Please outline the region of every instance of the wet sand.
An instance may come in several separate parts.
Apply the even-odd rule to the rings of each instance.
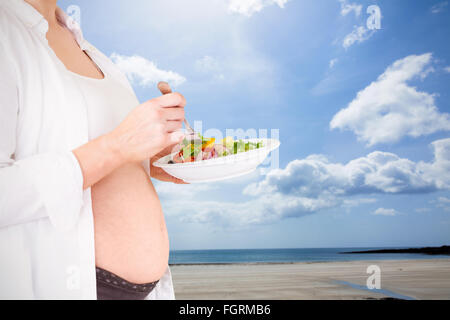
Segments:
[[[422,299],[450,299],[450,259],[408,260],[384,260],[336,262],[317,262],[254,264],[175,265],[171,266],[176,296],[177,299],[381,299],[385,298]],[[380,267],[381,273],[381,290],[368,290],[366,284],[367,279],[370,275],[365,272],[370,265],[376,265]]]

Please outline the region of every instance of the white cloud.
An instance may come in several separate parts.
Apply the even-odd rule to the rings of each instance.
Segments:
[[[348,3],[348,1],[346,0],[339,0],[339,1],[341,5],[341,15],[344,16],[353,11],[357,17],[359,17],[361,13],[362,9],[362,5],[355,3]]]
[[[367,21],[366,25],[356,26],[353,27],[353,31],[345,36],[342,42],[342,46],[346,49],[357,43],[361,43],[369,39],[375,32],[381,28],[381,12],[378,6],[369,6],[368,10],[372,8],[376,8],[377,15],[372,17],[376,20]],[[361,14],[363,6],[359,4],[355,3],[350,3],[346,0],[339,0],[341,7],[341,15],[345,16],[353,11],[358,18]],[[368,13],[372,13],[372,11],[368,11]]]
[[[175,72],[159,69],[155,63],[137,55],[129,56],[125,56],[113,53],[110,58],[127,76],[130,80],[133,83],[140,86],[145,87],[153,85],[161,81],[165,81],[174,86],[178,86],[186,81],[185,77]]]
[[[170,217],[177,217],[181,222],[202,223],[210,223],[224,227],[230,227],[243,226],[253,224],[259,224],[272,223],[290,217],[299,217],[329,208],[335,207],[338,203],[337,199],[318,198],[316,199],[301,197],[286,196],[281,194],[273,194],[246,201],[240,202],[202,201],[180,200],[182,201],[167,201],[164,208]]]
[[[352,130],[357,136],[358,140],[367,142],[368,147],[378,143],[390,143],[399,141],[403,136],[417,137],[430,134],[439,131],[450,131],[450,113],[440,113],[435,104],[435,95],[418,91],[416,87],[409,86],[407,82],[416,78],[425,78],[433,69],[429,66],[432,60],[431,53],[421,55],[412,55],[396,61],[376,80],[364,89],[357,93],[356,98],[345,108],[339,111],[330,122],[330,129]]]
[[[393,216],[394,216],[398,214],[398,212],[394,209],[379,208],[372,213],[375,215]]]
[[[267,174],[262,181],[250,185],[244,190],[245,194],[255,196],[276,193],[280,193],[285,195],[311,198],[328,197],[339,197],[356,195],[373,194],[427,193],[439,190],[445,190],[450,188],[450,138],[436,141],[432,143],[435,159],[431,162],[414,162],[391,153],[376,151],[369,154],[365,157],[355,159],[345,164],[330,162],[324,155],[312,155],[304,159],[295,160],[289,163],[285,169],[276,169]]]
[[[332,59],[329,61],[329,68],[331,69],[335,66],[338,61],[338,59],[336,58]]]
[[[444,68],[445,71],[449,73],[450,73],[450,66],[448,66]]]
[[[356,43],[361,43],[367,40],[374,34],[376,30],[370,30],[363,26],[359,26],[359,27],[355,26],[353,31],[349,34],[345,36],[343,41],[342,44],[345,49],[347,49],[351,46]]]
[[[436,14],[441,12],[445,10],[445,9],[448,5],[448,1],[444,1],[432,6],[430,10],[433,14]]]
[[[284,5],[290,0],[229,0],[228,10],[231,12],[240,14],[249,17],[265,8],[265,7],[277,4],[280,8],[284,8]]]
[[[238,202],[230,202],[206,200],[207,189],[194,190],[198,186],[191,186],[193,193],[183,186],[169,187],[163,195],[164,208],[169,217],[175,217],[183,222],[208,223],[224,227],[232,227],[256,224],[272,223],[282,219],[300,217],[328,209],[340,207],[346,208],[375,203],[377,199],[365,197],[369,194],[425,193],[450,189],[450,138],[433,142],[435,159],[431,162],[414,162],[391,153],[377,151],[344,164],[331,162],[323,155],[312,155],[306,158],[292,161],[283,169],[277,169],[270,172],[259,182],[250,184],[243,190],[243,194],[248,197],[246,201]],[[156,187],[160,194],[159,183]]]
[[[277,86],[273,79],[278,76],[279,61],[270,56],[263,50],[254,45],[254,38],[250,39],[245,25],[239,21],[245,17],[228,14],[228,0],[216,0],[212,1],[198,0],[189,1],[176,1],[176,11],[173,1],[147,1],[145,12],[164,13],[152,15],[152,19],[146,19],[146,13],[140,11],[134,21],[135,27],[142,31],[151,29],[155,31],[148,35],[148,39],[159,42],[159,50],[153,50],[151,55],[139,54],[157,64],[158,69],[171,70],[187,79],[188,84],[184,83],[176,90],[180,90],[187,85],[197,93],[202,91],[208,85],[217,97],[230,92],[239,83],[240,88],[248,94],[255,106],[262,101],[272,98],[278,91]],[[208,74],[197,72],[195,61],[207,55],[219,62],[221,72]],[[168,54],[176,64],[169,64],[165,58]],[[281,11],[277,6],[273,6],[274,11]],[[125,52],[115,51],[119,53],[125,55]],[[165,39],[161,43],[158,39]],[[181,61],[183,68],[179,67]]]

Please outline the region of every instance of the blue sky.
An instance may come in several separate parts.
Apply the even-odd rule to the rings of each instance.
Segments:
[[[81,24],[85,37],[113,60],[127,73],[140,100],[144,101],[158,95],[155,85],[158,80],[167,80],[188,99],[186,114],[189,121],[202,120],[204,129],[280,129],[279,169],[264,175],[259,172],[240,178],[213,184],[178,186],[155,183],[165,210],[172,249],[379,246],[439,245],[450,242],[450,45],[450,1],[426,0],[421,1],[297,0],[178,0],[130,1],[71,1],[59,1],[60,8],[66,9],[71,5],[78,5],[81,11]],[[366,9],[375,4],[381,9],[381,29],[369,30],[366,23],[370,15]]]

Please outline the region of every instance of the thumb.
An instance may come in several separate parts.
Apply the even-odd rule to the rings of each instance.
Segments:
[[[161,81],[157,84],[158,88],[163,95],[168,94],[172,92],[170,85],[167,82]]]
[[[169,139],[168,144],[177,144],[181,142],[185,136],[186,135],[182,132],[180,131],[176,131],[169,134]]]

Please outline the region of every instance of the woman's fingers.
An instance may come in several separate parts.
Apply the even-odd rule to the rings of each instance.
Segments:
[[[168,108],[160,108],[163,119],[168,120],[166,121],[177,120],[182,121],[184,118],[184,108],[180,107],[172,107]]]
[[[178,131],[173,131],[175,132],[169,133],[168,137],[168,141],[166,146],[177,143],[180,143],[184,137],[186,135],[182,132]]]
[[[180,131],[184,117],[184,107],[186,103],[184,96],[179,93],[172,93],[170,87],[167,83],[159,83],[158,87],[164,95],[146,102],[132,110],[119,126],[108,134],[117,146],[124,158],[126,162],[137,161],[153,157],[164,149],[172,145],[180,143],[185,134]]]
[[[176,184],[189,184],[183,180],[173,177],[171,182],[175,183]]]
[[[169,93],[161,96],[154,99],[152,100],[155,102],[161,107],[183,107],[186,105],[186,101],[183,95],[179,93],[175,92],[177,93]]]
[[[182,127],[182,121],[176,120],[178,121],[167,121],[166,129],[169,133],[177,131],[181,129]]]

